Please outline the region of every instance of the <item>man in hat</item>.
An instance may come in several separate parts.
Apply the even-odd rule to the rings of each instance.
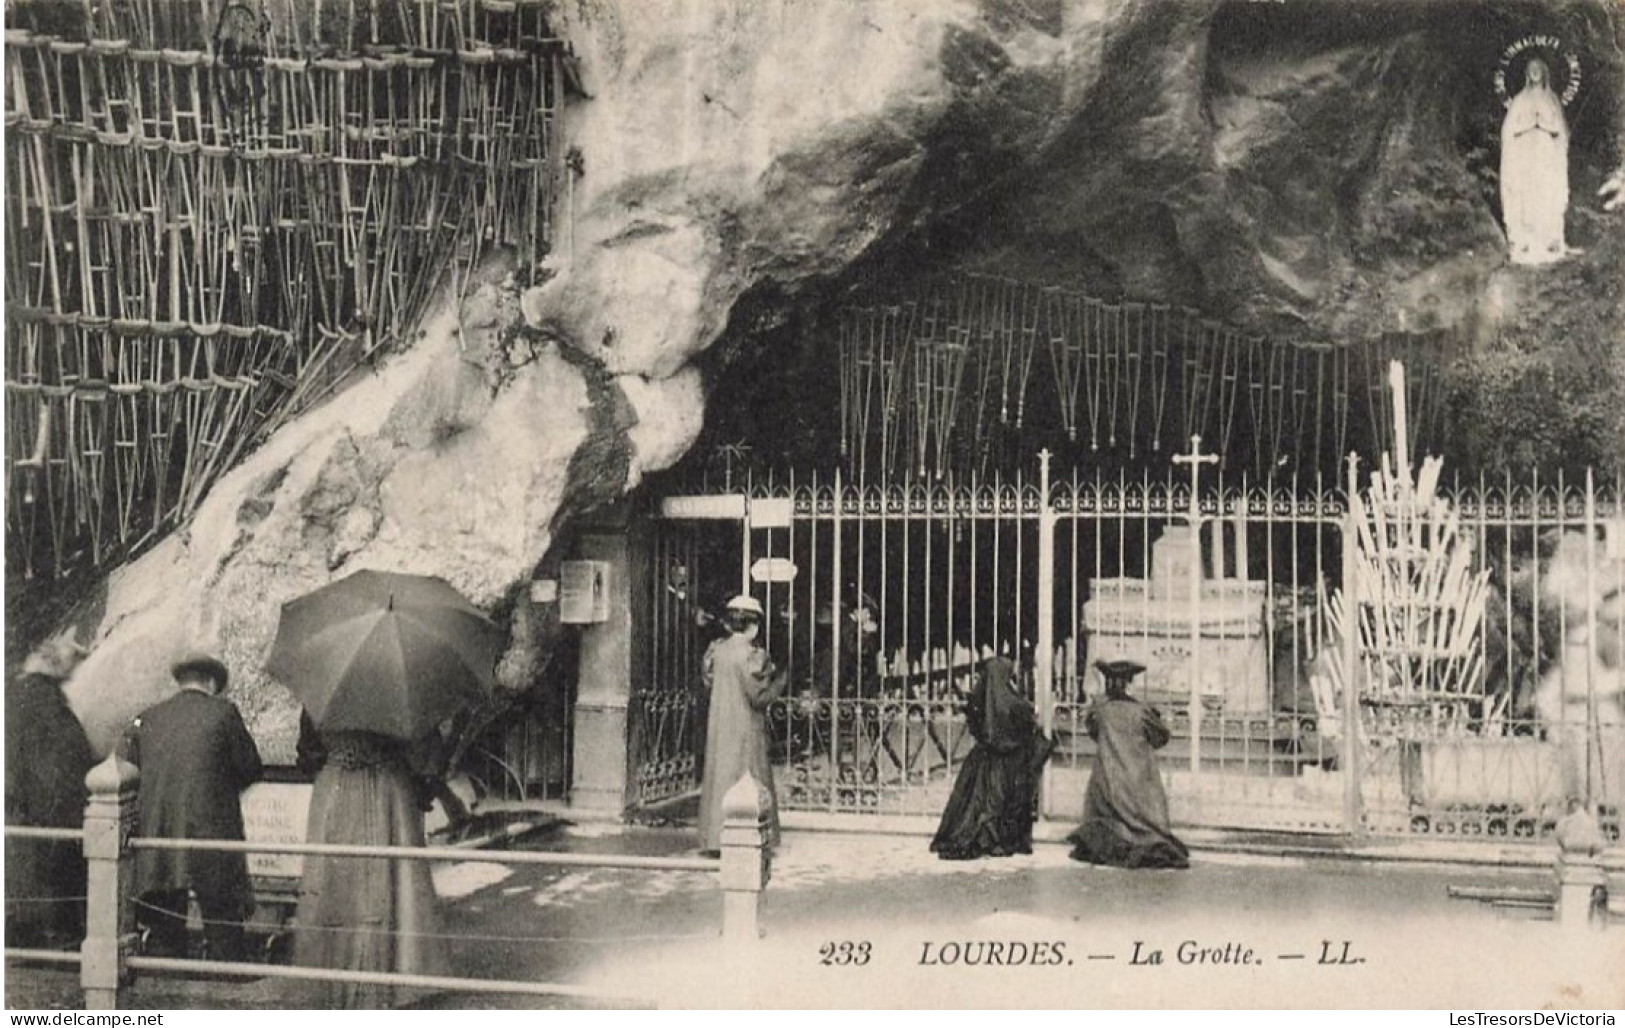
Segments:
[[[723,818],[722,803],[725,795],[747,771],[766,789],[773,842],[777,842],[779,827],[768,749],[766,707],[783,692],[785,678],[756,643],[764,611],[760,602],[743,594],[728,601],[723,618],[729,635],[711,644],[704,657],[704,679],[711,693],[700,811],[701,850],[719,852]]]
[[[139,716],[124,737],[125,756],[140,768],[139,835],[162,838],[244,840],[240,793],[260,778],[263,764],[236,706],[219,695],[230,680],[226,666],[214,656],[193,652],[175,663],[171,670],[180,691]],[[151,952],[178,954],[185,953],[188,890],[197,897],[209,959],[238,960],[243,954],[243,920],[254,907],[245,854],[181,850],[139,850],[137,857],[138,918],[148,930]]]
[[[1130,682],[1146,668],[1132,661],[1096,662],[1105,683],[1105,697],[1086,714],[1086,728],[1097,744],[1097,754],[1085,796],[1083,823],[1068,838],[1075,845],[1070,857],[1079,861],[1130,868],[1188,868],[1188,850],[1171,832],[1166,795],[1153,752],[1171,739],[1158,711],[1126,695]]]
[[[85,651],[69,638],[60,637],[44,643],[28,657],[18,678],[6,692],[5,815],[7,825],[74,828],[82,826],[87,796],[85,778],[94,760],[84,728],[69,706],[62,690]],[[78,842],[10,838],[6,844],[5,879],[6,907],[5,937],[7,946],[51,945],[76,941],[84,934],[86,868]]]

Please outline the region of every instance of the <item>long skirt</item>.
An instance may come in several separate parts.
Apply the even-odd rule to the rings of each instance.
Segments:
[[[86,866],[79,843],[9,837],[4,843],[5,915],[4,933],[7,946],[49,946],[76,942],[83,937],[85,920]]]
[[[1068,838],[1074,844],[1071,859],[1094,864],[1136,869],[1188,867],[1188,849],[1172,832],[1168,823],[1166,799],[1159,781],[1150,786],[1141,785],[1143,796],[1132,786],[1113,782],[1110,770],[1097,765],[1086,790],[1083,822]]]
[[[296,964],[351,970],[439,975],[446,971],[445,940],[440,936],[437,902],[427,862],[368,858],[305,856],[294,948]],[[312,843],[364,845],[424,846],[423,818],[407,775],[397,767],[346,767],[330,762],[316,777],[310,808],[307,839]],[[422,993],[381,985],[311,982],[299,998],[312,1008],[385,1008],[409,1001]]]
[[[929,849],[945,860],[962,860],[1031,853],[1038,773],[1049,748],[1036,738],[1032,744],[1004,752],[996,752],[982,744],[973,749],[961,768]]]

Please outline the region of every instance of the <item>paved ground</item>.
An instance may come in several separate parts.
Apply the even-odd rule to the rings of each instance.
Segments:
[[[776,860],[764,916],[767,939],[742,951],[716,940],[722,905],[714,875],[506,867],[485,858],[436,869],[461,973],[491,977],[574,982],[662,1006],[1260,1006],[1589,1007],[1625,1005],[1625,928],[1573,940],[1552,923],[1447,896],[1450,885],[1538,890],[1550,884],[1547,874],[1515,869],[1475,869],[1202,853],[1189,872],[1126,872],[1075,865],[1060,845],[1043,845],[1030,857],[962,864],[936,861],[919,837],[790,832]],[[691,853],[693,834],[678,829],[589,824],[560,827],[528,843],[529,848],[650,854]],[[270,1006],[280,993],[274,982],[175,986],[148,979],[134,998],[142,1006]],[[54,1000],[46,973],[22,970],[7,977],[10,1004],[73,1005],[70,980]],[[424,1004],[435,1007],[530,1006],[532,1001],[440,996]]]

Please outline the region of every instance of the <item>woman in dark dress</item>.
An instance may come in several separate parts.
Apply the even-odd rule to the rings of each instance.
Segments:
[[[70,828],[82,827],[87,797],[85,778],[94,762],[90,744],[81,723],[70,708],[62,690],[85,652],[70,640],[61,638],[47,642],[27,658],[18,680],[8,684],[5,700],[5,816],[7,825]],[[14,838],[5,841],[6,946],[54,945],[75,942],[83,936],[87,870],[79,842]]]
[[[1134,676],[1145,670],[1143,666],[1129,661],[1096,664],[1107,682],[1105,699],[1096,703],[1086,715],[1086,728],[1099,747],[1085,797],[1083,823],[1068,837],[1074,844],[1072,860],[1129,868],[1188,868],[1188,850],[1171,832],[1166,796],[1153,751],[1167,744],[1171,736],[1157,710],[1127,696],[1127,687]]]
[[[429,866],[425,861],[325,856],[305,856],[294,943],[296,965],[437,976],[446,972],[447,958]],[[302,725],[299,754],[301,768],[316,773],[309,814],[307,841],[328,844],[424,847],[425,835],[420,791],[411,770],[411,746],[398,740],[359,731],[319,733],[307,719]],[[310,981],[298,998],[314,1008],[385,1009],[417,998],[417,991],[382,985]]]
[[[1054,745],[1040,731],[1032,705],[1013,689],[1014,664],[1007,658],[994,656],[985,660],[967,705],[967,725],[977,744],[963,763],[930,848],[942,859],[957,860],[1031,853],[1034,807],[1040,772]]]

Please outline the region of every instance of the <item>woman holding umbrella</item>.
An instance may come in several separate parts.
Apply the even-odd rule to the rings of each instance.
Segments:
[[[409,755],[449,716],[489,694],[499,641],[496,627],[443,580],[362,571],[285,606],[268,668],[301,699],[310,718],[301,738],[301,764],[318,765],[306,836],[311,843],[422,847],[425,843],[423,813]],[[444,973],[447,958],[438,927],[437,900],[426,861],[397,859],[306,856],[293,944],[297,965],[429,975]],[[311,982],[308,1005],[329,1008],[380,1008],[404,998],[391,986]]]

